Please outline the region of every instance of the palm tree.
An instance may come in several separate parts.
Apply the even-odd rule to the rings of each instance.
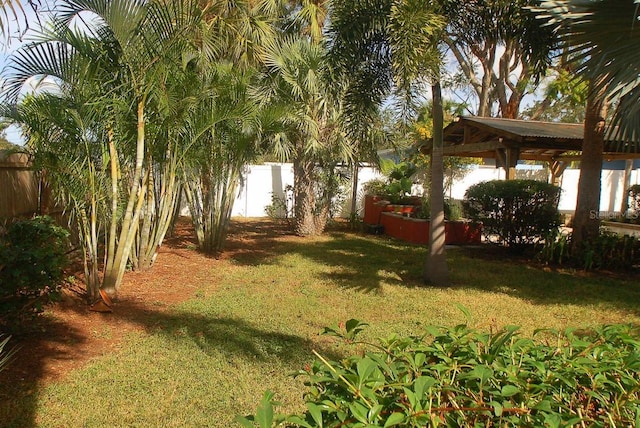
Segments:
[[[582,152],[577,205],[573,224],[572,245],[575,250],[579,250],[583,242],[599,234],[599,224],[600,179],[603,157],[603,145],[605,137],[615,138],[623,151],[639,151],[640,107],[637,101],[640,88],[640,59],[639,55],[640,33],[637,27],[638,5],[636,1],[598,0],[594,1],[574,0],[559,1],[544,1],[537,10],[560,35],[568,46],[579,75],[589,82],[589,88],[585,118],[585,132]],[[611,103],[615,106],[611,121],[609,136],[605,135],[606,106]]]
[[[23,47],[13,55],[6,76],[8,82],[4,94],[13,105],[18,105],[20,91],[31,77],[47,77],[57,84],[54,95],[75,108],[69,110],[76,123],[76,130],[60,134],[71,137],[63,143],[71,148],[82,140],[88,148],[78,159],[80,165],[93,165],[85,183],[91,200],[90,209],[77,217],[86,219],[83,236],[92,238],[87,248],[96,248],[96,242],[104,236],[105,250],[103,273],[100,281],[87,277],[89,298],[97,297],[98,285],[113,296],[117,293],[138,233],[144,206],[152,180],[147,123],[159,89],[178,68],[186,40],[185,36],[201,16],[196,2],[156,2],[120,0],[68,0],[56,4],[56,17],[48,27],[42,29],[37,40]],[[106,174],[106,197],[101,193],[92,194]],[[108,216],[103,220],[99,217],[98,202],[107,205]],[[97,255],[89,256],[90,272],[97,272]],[[86,26],[81,30],[73,24],[75,18],[85,20]],[[85,19],[88,13],[92,19]]]
[[[324,231],[328,217],[332,196],[330,183],[325,178],[332,179],[336,162],[352,159],[353,147],[342,131],[339,120],[340,105],[332,102],[323,71],[324,50],[322,46],[306,38],[292,36],[280,40],[265,55],[265,71],[255,92],[263,106],[271,105],[281,112],[279,129],[273,135],[274,151],[283,159],[292,159],[294,171],[294,200],[295,232],[301,236],[316,235]]]
[[[205,95],[200,98],[193,113],[185,123],[185,133],[193,144],[189,154],[182,160],[183,182],[186,195],[197,237],[199,248],[207,253],[216,253],[222,250],[233,206],[245,167],[258,153],[257,147],[260,140],[260,130],[256,106],[248,96],[248,87],[255,73],[253,70],[238,70],[231,62],[218,64],[211,76],[201,80],[203,86],[196,88]]]
[[[431,195],[431,221],[429,251],[425,264],[424,280],[435,285],[447,285],[449,281],[444,242],[444,213],[442,141],[443,117],[440,78],[442,70],[442,55],[437,46],[446,22],[435,2],[425,1],[360,1],[334,5],[330,35],[330,56],[339,80],[344,86],[345,109],[347,116],[371,116],[390,92],[395,93],[405,111],[410,112],[416,103],[416,94],[425,80],[430,81],[433,101],[433,121]]]
[[[0,0],[0,32],[4,41],[11,43],[12,36],[11,31],[14,30],[18,32],[16,33],[23,34],[29,27],[29,19],[27,15],[27,11],[24,6],[26,6],[34,12],[37,12],[37,10],[39,3],[32,0],[28,0],[24,2],[20,0]]]

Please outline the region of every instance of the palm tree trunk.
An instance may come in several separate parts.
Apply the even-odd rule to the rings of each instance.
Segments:
[[[431,183],[430,206],[430,235],[427,259],[425,263],[424,276],[425,282],[436,286],[446,286],[450,285],[449,274],[446,259],[445,243],[444,198],[443,137],[444,120],[440,82],[436,81],[432,86],[433,108],[433,146],[431,158]]]
[[[315,162],[305,159],[296,158],[293,163],[294,169],[294,213],[295,217],[294,224],[294,230],[297,235],[302,236],[312,236],[318,234],[315,218],[315,208],[316,203],[313,178],[314,174]]]
[[[587,100],[584,128],[584,137],[581,158],[576,209],[573,221],[572,244],[573,253],[579,252],[583,242],[598,236],[600,223],[599,214],[602,164],[603,160],[604,134],[606,111],[605,97],[603,92],[594,93],[592,84],[590,84],[589,96]]]
[[[146,195],[147,187],[146,180],[143,180],[143,164],[145,156],[145,131],[144,100],[139,100],[137,108],[137,130],[136,153],[135,167],[133,175],[126,208],[121,226],[115,254],[111,255],[112,261],[108,265],[112,267],[108,270],[105,269],[102,287],[110,297],[116,297],[119,288],[124,274],[139,223],[139,219],[140,215]]]
[[[113,270],[113,258],[107,257],[107,255],[114,254],[116,249],[117,226],[119,217],[118,213],[119,197],[119,184],[121,171],[119,167],[118,154],[113,137],[113,130],[109,128],[108,135],[108,143],[110,163],[111,203],[110,224],[105,251],[105,264],[104,268],[105,272]]]

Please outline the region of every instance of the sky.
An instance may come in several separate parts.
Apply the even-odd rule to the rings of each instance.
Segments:
[[[8,23],[8,33],[10,36],[9,41],[3,40],[0,46],[0,70],[4,70],[10,56],[13,52],[23,45],[24,41],[20,40],[20,36],[28,26],[33,27],[37,24],[38,20],[36,13],[31,7],[25,4],[24,9],[25,16],[18,20],[14,19],[10,19]],[[12,143],[17,144],[23,144],[24,140],[18,128],[14,126],[10,126],[5,132],[7,140]],[[39,10],[44,10],[50,6],[54,0],[35,0],[34,3]],[[5,21],[6,16],[0,17]],[[11,3],[17,4],[15,0]],[[27,3],[23,0],[22,3]]]

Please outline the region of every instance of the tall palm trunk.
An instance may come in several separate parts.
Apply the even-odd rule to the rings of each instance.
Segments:
[[[433,108],[433,146],[431,158],[431,183],[430,206],[430,235],[427,259],[425,263],[424,276],[425,282],[438,286],[446,286],[450,285],[449,274],[446,260],[445,239],[444,204],[444,178],[443,155],[443,134],[444,120],[440,82],[436,81],[432,86]]]
[[[584,136],[581,158],[576,209],[573,221],[572,248],[574,252],[580,251],[582,243],[598,235],[600,222],[598,213],[599,213],[601,181],[601,174],[603,157],[606,104],[604,92],[594,92],[594,86],[591,82],[585,115]]]
[[[293,162],[294,174],[294,214],[295,218],[294,225],[294,231],[297,235],[304,236],[310,236],[322,234],[326,225],[326,219],[323,220],[322,213],[327,214],[327,211],[322,209],[317,214],[315,184],[315,162],[308,159],[301,159],[298,156]]]

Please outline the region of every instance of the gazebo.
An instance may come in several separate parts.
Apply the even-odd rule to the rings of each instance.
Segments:
[[[573,124],[497,118],[463,116],[450,124],[444,129],[444,155],[449,156],[492,158],[496,160],[496,166],[505,168],[507,180],[515,177],[515,167],[518,160],[532,160],[548,162],[551,173],[551,181],[557,183],[562,174],[571,161],[579,160],[582,147],[584,129],[583,124]],[[622,143],[610,140],[605,142],[604,156],[605,160],[638,159],[640,155],[636,148],[636,144]],[[422,153],[430,153],[432,147],[426,145],[421,148]]]

